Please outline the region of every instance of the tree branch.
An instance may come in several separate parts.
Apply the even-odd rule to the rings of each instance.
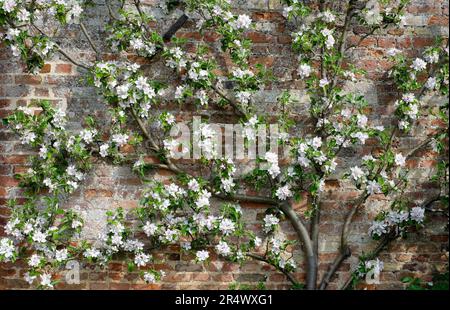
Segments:
[[[247,256],[252,258],[266,263],[276,268],[277,270],[282,272],[294,286],[298,285],[298,283],[291,273],[290,273],[283,269],[273,264],[267,259],[264,257],[260,255],[251,253],[247,253]]]
[[[83,22],[80,21],[80,26],[82,30],[82,31],[89,43],[91,47],[94,51],[96,54],[97,60],[98,60],[100,56],[100,52],[99,51],[96,47],[91,38]]]
[[[383,237],[372,252],[366,256],[366,260],[371,260],[377,257],[382,250],[391,242],[399,237],[399,235],[394,232],[394,233],[391,232]],[[350,286],[352,282],[353,278],[351,275],[349,278],[341,288],[341,290],[347,290]]]
[[[211,87],[218,95],[224,99],[235,109],[236,113],[240,116],[245,116],[245,114],[241,109],[237,101],[231,98],[230,98],[214,85],[212,83]]]
[[[58,44],[54,42],[58,52],[65,57],[69,61],[76,66],[84,69],[89,71],[91,68],[78,62],[75,60],[64,51]],[[45,36],[48,37],[44,32],[33,23],[31,25],[40,33]]]
[[[372,260],[376,258],[381,252],[387,246],[393,241],[400,237],[395,228],[391,230],[391,232],[383,236],[373,251],[366,256],[366,260]],[[434,197],[427,200],[421,204],[421,208],[427,209],[434,202],[439,200],[440,196],[436,196],[438,197]],[[352,281],[352,277],[350,277],[345,283],[341,289],[346,290],[344,289],[348,289]]]
[[[282,211],[290,221],[293,227],[300,239],[303,243],[305,249],[307,268],[307,275],[306,288],[309,290],[314,290],[316,283],[316,275],[315,271],[317,267],[317,262],[316,258],[314,254],[312,242],[309,235],[307,230],[302,220],[298,216],[295,212],[290,204],[286,202],[282,202],[279,206]]]

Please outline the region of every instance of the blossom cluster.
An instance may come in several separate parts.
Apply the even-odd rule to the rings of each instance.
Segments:
[[[287,240],[281,235],[276,235],[269,237],[268,244],[268,250],[267,255],[272,264],[278,268],[285,271],[290,272],[294,271],[298,267],[293,257],[292,252],[288,251],[289,247],[293,247],[292,246],[295,242]]]
[[[360,258],[360,261],[353,274],[357,279],[361,279],[365,277],[366,277],[366,282],[367,280],[372,283],[376,283],[380,280],[380,275],[384,268],[384,263],[377,258],[375,259],[368,259]]]
[[[418,57],[409,62],[405,56],[396,49],[392,49],[388,51],[388,55],[392,58],[395,64],[389,73],[393,78],[400,90],[404,91],[403,97],[395,102],[396,114],[399,119],[399,127],[401,130],[408,131],[415,120],[417,120],[420,110],[420,99],[424,92],[438,91],[443,95],[448,94],[448,58],[449,56],[448,47],[443,48],[442,43],[438,42],[435,46],[426,49],[423,53],[422,57]],[[430,70],[428,69],[438,67],[441,61],[444,65],[437,70]],[[424,89],[417,95],[416,93],[418,89]],[[424,82],[420,82],[420,77],[424,77]]]
[[[371,0],[366,3],[365,8],[361,11],[360,16],[361,21],[365,24],[374,27],[378,26],[384,23],[391,23],[395,25],[403,25],[405,17],[402,11],[407,2],[408,1],[403,0],[397,1],[387,1]]]
[[[110,62],[101,62],[97,63],[93,70],[93,82],[96,87],[100,89],[103,95],[107,101],[113,103],[117,102],[120,108],[119,112],[123,113],[127,108],[132,109],[142,118],[149,117],[150,108],[157,103],[159,98],[164,95],[164,90],[160,84],[149,80],[142,73],[138,64],[134,63],[108,61]]]
[[[120,10],[118,18],[114,19],[108,29],[110,34],[107,38],[107,41],[112,50],[116,52],[120,52],[130,50],[142,57],[153,57],[161,47],[163,42],[162,39],[156,31],[149,33],[147,31],[146,24],[155,19],[153,17],[143,12],[140,13]]]
[[[217,187],[218,191],[226,194],[230,194],[234,192],[236,186],[234,178],[236,171],[235,163],[229,158],[227,159],[218,159],[215,163],[213,172],[215,176],[213,182],[215,182]]]
[[[409,210],[397,209],[391,210],[386,212],[384,211],[379,214],[373,222],[369,229],[369,233],[373,238],[377,239],[386,234],[391,233],[393,229],[397,233],[403,233],[409,227],[415,225],[422,225],[424,220],[425,214],[424,208],[420,207],[414,207]]]
[[[52,19],[56,20],[62,25],[78,23],[83,12],[84,0],[39,0],[35,1],[23,0],[16,1],[6,0],[0,0],[0,26],[7,30],[4,34],[0,33],[0,37],[11,49],[14,56],[20,56],[26,63],[29,72],[37,73],[43,66],[46,59],[50,58],[57,49],[57,46],[49,37],[35,33],[33,27],[37,27]]]
[[[199,13],[200,18],[197,24],[197,28],[201,31],[203,31],[214,26],[216,32],[222,36],[221,42],[222,50],[228,50],[233,61],[241,65],[244,65],[250,54],[250,41],[243,38],[243,33],[252,27],[252,21],[249,15],[244,14],[236,15],[231,12],[231,1],[227,0],[201,1],[190,0],[186,1],[189,10]]]
[[[231,204],[225,204],[221,206],[219,214],[213,214],[211,207],[211,194],[206,187],[205,181],[192,178],[183,181],[181,185],[173,183],[166,185],[156,183],[144,193],[139,212],[143,224],[142,229],[152,242],[158,242],[164,244],[179,244],[183,250],[193,253],[196,261],[202,263],[207,261],[210,256],[210,251],[215,249],[216,253],[233,261],[243,261],[246,257],[246,253],[255,246],[255,242],[260,243],[253,234],[245,230],[241,217],[242,213],[240,206]],[[204,246],[207,236],[215,236],[217,241],[212,249],[205,248]],[[236,236],[246,236],[249,242],[234,244]],[[222,165],[228,165],[226,161],[222,161]]]
[[[365,186],[365,190],[369,195],[382,193],[386,195],[391,191],[396,190],[396,183],[393,178],[393,174],[387,172],[391,171],[393,167],[403,168],[406,164],[406,157],[401,153],[397,153],[395,154],[389,151],[381,155],[380,158],[376,158],[371,155],[365,155],[362,159],[363,166],[354,166],[350,168],[350,175],[351,179],[359,189]],[[380,170],[379,165],[386,159],[389,165],[384,169]]]
[[[58,271],[66,262],[74,257],[79,249],[75,246],[65,246],[60,244],[66,239],[70,241],[72,237],[80,232],[83,225],[83,221],[81,217],[77,212],[58,209],[58,205],[53,201],[49,200],[46,213],[41,211],[35,207],[32,201],[27,201],[23,207],[14,209],[13,214],[5,226],[5,232],[8,237],[0,239],[0,261],[5,262],[14,261],[19,257],[19,253],[27,248],[26,242],[30,243],[30,255],[27,260],[28,270],[24,275],[25,280],[30,284],[37,283],[38,286],[44,288],[52,288],[56,282],[52,280],[52,273]],[[50,211],[56,209],[62,214],[56,221]]]

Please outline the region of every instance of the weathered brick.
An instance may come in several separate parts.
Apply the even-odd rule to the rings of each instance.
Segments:
[[[267,288],[280,289],[290,288],[286,277],[269,265],[249,263],[242,266],[223,261],[213,254],[211,264],[193,264],[193,255],[180,254],[179,247],[171,247],[153,256],[164,261],[151,267],[166,270],[168,274],[161,284],[149,285],[143,283],[136,272],[128,273],[123,257],[117,258],[104,270],[93,265],[83,267],[82,283],[78,285],[58,284],[56,289],[227,289],[229,284],[236,281],[248,283],[266,279]],[[393,65],[386,61],[386,48],[397,47],[409,56],[419,56],[424,47],[432,44],[437,34],[448,34],[448,1],[439,2],[414,0],[408,7],[407,27],[381,30],[374,36],[364,40],[354,55],[359,67],[366,69],[375,86],[368,90],[355,84],[350,88],[367,92],[371,99],[368,114],[386,124],[391,124],[391,116],[395,110],[392,103],[399,97],[397,91],[383,73]],[[9,115],[14,107],[29,104],[35,97],[50,99],[55,106],[66,104],[71,123],[78,123],[83,116],[94,115],[100,124],[106,116],[106,106],[96,95],[94,90],[87,87],[74,66],[63,58],[44,65],[38,76],[24,74],[22,63],[11,59],[10,51],[0,44],[0,118]],[[272,106],[281,89],[304,89],[304,81],[291,81],[292,77],[297,77],[297,55],[291,51],[291,31],[295,25],[287,23],[281,11],[284,6],[280,0],[233,1],[233,6],[251,16],[257,26],[245,35],[255,43],[249,63],[252,67],[259,62],[273,69],[275,77],[282,77],[284,81],[271,83],[257,102],[270,115],[273,110]],[[430,276],[430,264],[443,265],[449,259],[441,250],[448,246],[448,234],[433,227],[427,228],[426,234],[415,233],[407,244],[395,241],[380,257],[386,264],[381,276],[382,286],[360,286],[367,289],[390,288],[404,288],[399,282],[404,275],[417,276],[427,280]],[[93,220],[106,209],[124,208],[131,211],[138,206],[142,182],[131,173],[131,169],[116,169],[107,163],[95,168],[95,176],[71,198],[70,206],[79,205],[90,213]],[[337,254],[342,221],[352,205],[350,201],[361,194],[339,177],[327,182],[323,196],[320,235],[326,242],[320,242],[320,275],[324,273]],[[11,211],[5,207],[8,197],[17,193],[19,204],[24,202],[23,193],[16,188],[18,183],[13,174],[25,171],[29,150],[19,143],[16,135],[0,126],[0,225],[4,225]],[[352,260],[347,261],[339,269],[338,274],[328,288],[337,289],[350,275],[356,256],[373,248],[374,243],[369,240],[367,229],[374,216],[388,201],[381,195],[374,195],[354,217],[351,238]],[[412,183],[413,188],[408,194],[408,198],[421,200],[437,186],[432,182],[419,182],[421,177],[436,165],[435,155],[426,149],[407,162],[407,167],[413,169],[420,168]],[[29,288],[22,278],[26,268],[23,262],[0,265],[0,288]],[[213,51],[221,36],[213,32],[200,33],[194,28],[196,23],[190,20],[176,36],[188,39],[187,50],[194,51],[199,41],[207,42]],[[254,203],[242,203],[244,220],[250,230],[260,233],[267,205]],[[379,141],[371,138],[362,150],[343,150],[343,162],[339,162],[339,166],[359,165],[361,156],[369,154]],[[69,54],[85,62],[95,60],[95,55],[82,44],[67,47]],[[301,282],[305,281],[305,265],[300,246],[290,247],[298,261],[299,269],[294,275]],[[218,114],[212,107],[204,115],[221,121],[234,122],[230,109]],[[218,62],[228,67],[215,70],[216,75],[227,74],[227,70],[234,66],[229,55],[214,55]],[[359,27],[349,36],[347,44],[356,44],[367,31],[368,27]],[[294,209],[301,216],[308,210],[311,200],[304,196],[301,202],[292,204]],[[289,240],[298,239],[288,220],[281,220],[281,229]],[[155,177],[168,184],[174,173],[157,169]],[[127,54],[128,59],[149,68],[147,58]],[[193,105],[185,105],[185,114],[176,116],[178,122],[196,111]],[[406,148],[421,141],[402,137],[399,145]],[[426,131],[432,126],[443,125],[433,121],[419,124]],[[197,172],[191,160],[178,162]],[[78,35],[76,30],[68,29],[65,34],[69,39]],[[120,149],[125,153],[131,153],[136,150],[128,145]],[[103,59],[118,60],[118,55],[104,54]],[[150,156],[144,160],[149,163],[159,163],[158,159]],[[158,79],[164,80],[166,76],[158,66]],[[160,4],[157,0],[141,1],[149,5]],[[160,25],[153,21],[149,26],[159,31]],[[170,103],[166,108],[176,110],[178,104]],[[443,220],[433,220],[433,224],[443,226]],[[94,27],[99,26],[95,20],[89,20]],[[133,237],[146,237],[140,232]],[[303,121],[304,114],[295,118]],[[249,190],[250,195],[259,194]],[[245,160],[238,163],[245,166]],[[162,14],[157,12],[157,20]],[[5,235],[2,227],[0,235]],[[99,17],[105,12],[98,12]]]
[[[57,64],[55,69],[55,73],[66,74],[71,74],[72,72],[72,64]]]
[[[33,85],[37,85],[42,83],[42,78],[41,76],[25,75],[17,75],[15,78],[15,83],[18,84]]]

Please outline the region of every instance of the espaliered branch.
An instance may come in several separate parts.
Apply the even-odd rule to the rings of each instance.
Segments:
[[[0,261],[25,260],[29,268],[25,276],[28,282],[41,288],[53,288],[55,276],[68,261],[74,259],[104,265],[122,253],[127,253],[129,270],[139,269],[146,283],[159,282],[166,273],[154,267],[161,263],[154,254],[174,244],[193,256],[196,263],[207,263],[214,254],[241,265],[251,259],[263,262],[283,274],[294,288],[326,289],[343,263],[354,255],[360,255],[360,262],[342,289],[353,288],[368,275],[378,277],[384,266],[377,256],[393,241],[425,226],[425,211],[436,211],[437,204],[448,199],[448,38],[441,38],[415,59],[409,59],[396,49],[385,51],[390,64],[389,78],[396,87],[397,98],[393,103],[396,112],[385,125],[369,116],[369,103],[359,91],[344,91],[344,86],[366,77],[350,52],[379,31],[401,27],[408,1],[309,1],[285,0],[284,17],[292,30],[292,50],[299,59],[293,85],[302,80],[309,102],[307,119],[297,123],[295,101],[289,89],[281,93],[273,112],[261,112],[255,96],[274,80],[263,65],[251,65],[252,43],[245,34],[254,27],[248,14],[236,14],[229,0],[185,0],[180,7],[185,11],[162,36],[152,25],[155,20],[139,0],[105,2],[103,8],[108,15],[106,44],[99,44],[86,25],[85,1],[18,1],[0,0],[0,26],[7,29],[1,40],[27,65],[28,71],[37,74],[48,60],[58,53],[81,70],[85,77],[98,91],[109,114],[109,125],[101,128],[92,117],[85,118],[81,132],[68,131],[66,113],[44,101],[18,109],[4,121],[36,154],[30,158],[30,169],[19,177],[27,199],[22,205],[11,199],[12,215],[5,228],[7,236],[0,241]],[[129,165],[144,182],[140,205],[128,215],[121,209],[108,212],[106,227],[97,242],[79,239],[85,222],[77,211],[63,208],[64,203],[83,182],[99,160],[118,165]],[[169,133],[177,127],[175,113],[167,108],[173,101],[199,112],[213,108],[229,113],[242,125],[241,137],[247,145],[266,139],[257,136],[260,128],[275,122],[278,126],[277,144],[289,147],[289,157],[281,162],[278,153],[268,150],[260,154],[248,173],[240,173],[234,161],[219,152],[217,133],[211,124],[205,122],[193,127],[196,145],[175,139]],[[319,241],[327,182],[337,178],[357,190],[359,197],[342,203],[350,207],[342,223],[339,254],[320,279]],[[418,156],[425,149],[432,149],[434,158],[440,160],[433,180],[440,184],[439,193],[420,202],[414,201],[407,195],[410,177],[407,161]],[[381,195],[388,203],[371,224],[368,234],[379,242],[370,254],[352,253],[349,237],[354,219],[374,195]],[[95,63],[77,59],[55,42],[50,30],[42,24],[48,17],[62,28],[75,23],[95,56]],[[175,34],[188,22],[188,16],[198,16],[197,31],[215,33],[220,39],[220,52],[229,60],[226,68],[214,56],[214,46],[199,42],[189,45]],[[401,138],[415,129],[419,120],[423,123],[439,120],[441,125],[426,132],[417,147],[407,150],[397,148]],[[250,202],[267,206],[259,232],[246,225],[240,204]],[[152,69],[156,63],[164,63],[173,78],[167,81],[152,78],[147,69],[123,55],[132,54]],[[344,149],[364,147],[370,151],[353,167],[338,166]],[[193,170],[187,170],[178,159],[196,148],[202,150]],[[302,283],[293,248],[303,251],[306,282]],[[296,233],[296,240],[287,239],[279,224],[285,218]],[[367,30],[354,45],[349,44],[349,37],[357,26]],[[154,176],[161,170],[171,171],[170,183],[159,182]],[[294,207],[304,197],[308,209],[301,213]],[[140,225],[130,225],[127,216],[132,216]],[[436,95],[440,103],[428,102],[430,95]],[[314,124],[313,128],[298,128],[302,123]],[[131,153],[123,151],[128,144],[133,147]],[[103,60],[111,53],[116,61]],[[426,106],[431,113],[423,113]]]

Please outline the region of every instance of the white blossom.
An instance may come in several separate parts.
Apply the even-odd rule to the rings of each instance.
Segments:
[[[410,212],[410,216],[411,220],[415,221],[419,223],[422,223],[424,219],[425,211],[425,209],[421,207],[413,207]]]
[[[273,229],[273,226],[278,224],[279,223],[279,219],[275,216],[271,214],[267,214],[264,219],[264,230],[267,234],[269,232]]]
[[[277,189],[276,194],[277,198],[281,200],[285,200],[293,195],[288,184]]]
[[[369,234],[372,236],[381,236],[389,231],[386,223],[383,221],[374,221],[369,229]]]
[[[27,272],[24,274],[24,278],[27,283],[31,285],[37,277],[38,276],[32,275],[31,276],[29,272]]]
[[[30,131],[26,131],[21,138],[22,145],[23,144],[29,144],[35,141],[37,137],[35,133]]]
[[[404,157],[401,153],[397,153],[396,155],[395,153],[395,164],[402,167],[405,166],[406,162],[406,157]]]
[[[222,179],[221,180],[221,187],[223,191],[227,193],[231,193],[235,185],[234,181],[232,177],[228,177],[230,178]]]
[[[43,258],[39,255],[38,254],[34,254],[29,258],[28,263],[28,265],[31,267],[35,267],[39,266]]]
[[[377,258],[374,260],[366,261],[365,264],[366,269],[371,270],[372,270],[374,279],[378,279],[380,274],[384,267],[384,263]]]
[[[397,54],[401,52],[399,49],[395,48],[390,48],[389,50],[388,48],[387,55],[393,57],[397,55]]]
[[[175,91],[174,98],[178,100],[183,98],[184,93],[186,89],[186,86],[177,86]]]
[[[198,192],[200,188],[200,186],[197,180],[195,179],[191,179],[188,184],[189,191],[190,190],[196,192]]]
[[[292,6],[286,6],[288,7],[284,7],[283,11],[283,15],[286,19],[288,17],[290,13],[294,10],[294,7]]]
[[[219,230],[225,235],[232,234],[235,229],[235,224],[232,220],[228,219],[224,219],[220,222],[219,226]]]
[[[109,145],[107,144],[102,144],[100,147],[100,148],[99,152],[100,156],[104,158],[104,157],[108,156]]]
[[[381,186],[376,182],[378,181],[373,180],[369,180],[367,183],[367,185],[366,190],[368,194],[379,194],[381,191]]]
[[[407,93],[402,96],[402,100],[407,103],[413,103],[416,99],[414,94],[412,93]]]
[[[4,11],[8,13],[10,13],[15,9],[17,5],[17,1],[15,0],[2,0],[3,4],[2,6]]]
[[[233,70],[232,75],[236,78],[241,79],[245,77],[253,77],[254,75],[254,73],[252,71],[248,70],[243,70],[239,68],[237,68]]]
[[[206,190],[202,190],[196,202],[196,206],[200,209],[209,206],[210,201],[209,200],[211,196],[211,193]]]
[[[74,220],[71,225],[72,230],[73,229],[76,229],[80,227],[82,227],[83,223],[82,222],[78,220]]]
[[[68,253],[67,249],[63,249],[59,250],[56,250],[55,255],[55,257],[56,261],[61,262],[67,259],[68,257]]]
[[[357,133],[353,133],[352,132],[351,137],[358,139],[360,142],[360,143],[364,145],[365,143],[365,142],[369,137],[367,133],[359,132],[355,132]]]
[[[300,76],[300,77],[305,78],[309,77],[312,71],[312,69],[310,65],[306,64],[301,64],[298,68],[298,72]]]
[[[85,129],[81,131],[80,134],[81,139],[88,143],[88,144],[93,142],[94,137],[97,133],[96,130],[91,130]]]
[[[73,165],[69,165],[66,170],[66,173],[70,176],[74,177],[78,180],[82,180],[83,178],[83,174],[77,170],[75,166]]]
[[[129,93],[128,93],[130,89],[131,85],[132,84],[126,83],[125,84],[117,86],[116,90],[117,94],[118,95],[120,99],[127,99],[129,97]]]
[[[143,278],[146,283],[152,284],[156,283],[156,278],[154,274],[149,272],[145,272]]]
[[[344,71],[343,74],[344,77],[352,81],[352,82],[356,82],[357,81],[355,73],[354,73],[351,71]]]
[[[432,90],[436,87],[437,83],[437,79],[434,77],[429,77],[426,83],[425,82],[425,87],[428,89]]]
[[[251,24],[252,20],[251,19],[248,15],[244,14],[240,15],[239,15],[235,21],[231,22],[230,23],[230,24],[233,28],[237,30],[241,29],[244,30],[249,28]]]
[[[51,282],[51,275],[46,273],[44,273],[40,275],[41,280],[40,284],[45,287],[52,288],[53,288],[53,284]]]
[[[200,138],[200,140],[198,143],[199,148],[200,148],[205,159],[210,160],[216,157],[217,156],[216,141],[216,133],[213,129],[213,127],[208,124],[201,124],[198,132],[194,132],[194,135]]]
[[[9,28],[6,34],[6,39],[11,41],[15,39],[16,37],[20,35],[20,30],[15,28]]]
[[[315,137],[308,143],[316,150],[317,150],[322,146],[323,142],[321,137]]]
[[[135,256],[134,260],[135,264],[139,267],[145,266],[149,261],[150,259],[150,255],[143,253],[139,253]]]
[[[278,155],[272,152],[266,152],[265,157],[269,165],[268,171],[271,177],[274,178],[280,174],[281,173],[280,169],[278,165]]]
[[[57,127],[62,129],[64,126],[66,122],[66,112],[61,109],[57,109],[54,114],[53,117],[52,123]]]
[[[203,262],[206,261],[209,257],[209,252],[205,250],[201,250],[196,252],[196,257],[199,262]]]
[[[351,176],[353,179],[353,180],[357,182],[361,180],[361,179],[365,179],[365,174],[363,170],[357,166],[353,166],[355,167],[350,168],[351,172]]]
[[[421,71],[427,68],[427,63],[423,60],[420,58],[416,58],[411,65],[411,69],[415,70],[416,71]]]
[[[434,52],[428,54],[424,56],[425,61],[426,61],[431,64],[438,63],[439,61],[439,53],[435,51],[432,51]]]
[[[226,257],[227,255],[228,257],[231,253],[231,249],[227,242],[221,241],[215,247],[218,254]]]
[[[2,256],[4,257],[4,261],[8,261],[14,256],[15,252],[15,248],[12,240],[7,238],[2,238],[0,241],[0,256]]]
[[[242,134],[244,138],[245,138],[249,141],[255,141],[256,137],[256,128],[258,121],[258,120],[256,116],[252,116],[243,126],[243,130]]]
[[[46,146],[44,145],[42,145],[39,151],[39,157],[45,159],[47,155],[48,150]]]
[[[319,87],[323,88],[324,87],[328,85],[330,83],[328,79],[326,78],[324,78],[320,80],[319,83]]]
[[[327,10],[322,13],[319,14],[319,15],[325,22],[330,23],[334,22],[336,19],[335,15],[331,12],[331,11]]]
[[[129,137],[127,134],[114,134],[112,137],[112,141],[117,144],[117,146],[121,147],[121,146],[125,145],[128,141]]]
[[[87,249],[84,253],[84,256],[88,258],[96,258],[100,257],[101,253],[98,249],[94,248],[89,248],[91,249]]]
[[[400,224],[405,221],[408,220],[408,213],[404,211],[398,211],[392,210],[387,213],[385,220],[388,225],[396,225]]]
[[[381,23],[383,19],[383,18],[380,12],[380,6],[377,0],[371,0],[367,2],[366,7],[363,11],[363,17],[364,19],[368,25],[376,25]]]
[[[35,231],[32,238],[33,241],[39,243],[44,243],[46,242],[47,234],[40,231]]]
[[[332,34],[333,34],[333,30],[331,30],[327,28],[326,28],[322,30],[321,33],[326,39],[325,44],[327,48],[327,49],[331,49],[334,45],[335,44],[335,40]]]
[[[365,128],[367,124],[368,120],[368,119],[365,115],[359,114],[357,116],[357,125],[362,128]]]
[[[185,250],[185,251],[189,251],[192,247],[191,242],[182,242],[181,244],[181,248]]]
[[[244,105],[246,105],[250,102],[251,94],[250,92],[246,91],[241,91],[236,94],[236,97],[239,102]]]
[[[399,129],[404,130],[408,128],[409,126],[409,122],[407,121],[402,120],[401,122],[400,120],[398,125]]]

